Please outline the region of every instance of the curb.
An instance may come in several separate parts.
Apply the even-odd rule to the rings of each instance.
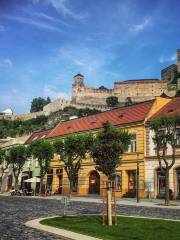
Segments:
[[[73,232],[68,230],[56,228],[57,227],[52,227],[45,225],[40,224],[40,221],[43,220],[56,217],[60,217],[58,216],[54,216],[52,217],[41,218],[37,219],[31,220],[25,223],[25,226],[37,229],[43,231],[49,232],[49,233],[58,235],[65,238],[65,239],[70,240],[101,240],[101,239],[85,235]]]

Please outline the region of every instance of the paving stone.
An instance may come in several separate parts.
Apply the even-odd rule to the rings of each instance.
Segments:
[[[42,217],[45,217],[63,214],[63,210],[62,206],[58,200],[40,199],[36,199],[20,197],[5,197],[0,196],[0,240],[12,240],[16,239],[21,240],[44,240],[65,239],[58,236],[29,228],[24,225],[24,223],[30,220]],[[150,207],[144,207],[130,206],[118,205],[118,214],[128,215],[132,215],[150,217],[157,217],[171,219],[180,219],[180,209],[169,209]],[[67,209],[67,213],[72,215],[87,214],[97,214],[101,212],[100,204],[96,203],[80,202],[71,202]]]

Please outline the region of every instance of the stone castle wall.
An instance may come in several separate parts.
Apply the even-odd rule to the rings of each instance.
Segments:
[[[79,104],[83,103],[83,104],[102,105],[106,106],[106,101],[107,97],[114,96],[118,97],[119,102],[124,104],[127,100],[127,98],[132,98],[130,99],[134,102],[140,102],[150,100],[164,93],[168,95],[172,96],[175,94],[175,90],[169,90],[168,87],[168,81],[166,81],[155,79],[149,79],[147,80],[136,80],[120,82],[115,82],[114,84],[114,88],[111,90],[101,90],[87,87],[83,85],[84,86],[79,86],[73,85],[72,98],[74,103]]]
[[[122,82],[114,82],[114,89],[97,89],[89,87],[84,84],[84,75],[80,74],[75,75],[72,87],[72,99],[70,100],[60,99],[60,98],[45,106],[41,112],[8,116],[0,116],[0,120],[2,118],[23,119],[25,120],[35,118],[42,115],[48,115],[52,112],[55,112],[63,109],[68,106],[73,106],[77,108],[88,108],[92,109],[95,108],[99,110],[104,110],[108,109],[106,103],[106,99],[111,96],[117,96],[120,104],[121,105],[125,104],[129,97],[133,103],[145,101],[153,99],[158,96],[160,96],[164,93],[172,98],[176,93],[177,89],[180,89],[180,78],[176,80],[178,84],[176,85],[171,84],[172,81],[176,75],[176,74],[180,74],[180,48],[177,51],[177,64],[173,64],[166,68],[161,71],[161,80],[155,79],[129,80]]]

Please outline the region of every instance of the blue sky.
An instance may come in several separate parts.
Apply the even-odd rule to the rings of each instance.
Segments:
[[[173,63],[176,61],[176,49],[180,47],[180,22],[179,18],[180,6],[180,0],[76,0],[0,0],[0,111],[7,107],[12,107],[16,113],[28,112],[30,107],[31,100],[35,97],[41,96],[45,97],[49,96],[53,99],[60,97],[68,98],[71,94],[72,76],[79,72],[85,75],[86,79],[86,84],[95,87],[102,85],[112,88],[114,81],[119,81],[129,79],[160,77],[160,70],[164,67]]]

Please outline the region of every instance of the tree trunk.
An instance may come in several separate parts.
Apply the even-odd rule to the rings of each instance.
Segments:
[[[166,169],[165,176],[165,204],[167,207],[170,203],[169,192],[169,169]]]
[[[39,194],[41,195],[43,191],[43,176],[41,176],[40,181],[40,190]]]
[[[15,190],[18,190],[18,176],[15,176]]]
[[[109,188],[107,191],[107,221],[109,226],[113,225],[112,224],[112,211],[111,196],[111,191]]]

